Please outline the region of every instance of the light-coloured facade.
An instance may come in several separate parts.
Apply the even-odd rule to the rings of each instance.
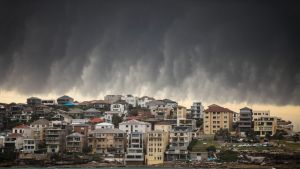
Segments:
[[[263,117],[261,117],[257,119],[254,120],[254,132],[256,132],[260,137],[264,137],[268,134],[270,134],[272,136],[276,133],[277,127],[277,117],[267,116]]]
[[[17,126],[12,129],[12,133],[15,133],[20,134],[25,138],[32,137],[32,131],[30,127],[26,125],[22,124],[23,125],[19,125]]]
[[[145,104],[151,101],[156,100],[154,98],[146,96],[144,96],[138,99],[138,106],[146,108],[148,106]]]
[[[117,111],[122,113],[123,114],[127,113],[127,103],[116,102],[116,103],[111,104],[110,110],[113,111]]]
[[[125,95],[124,97],[123,95],[121,99],[126,101],[128,104],[132,105],[132,107],[136,107],[137,106],[138,98],[132,95]]]
[[[49,121],[45,119],[40,119],[35,121],[30,124],[30,127],[32,131],[32,137],[37,140],[43,141],[44,143],[45,139],[45,130],[48,126],[49,128],[50,121]]]
[[[104,98],[104,100],[111,104],[120,100],[121,100],[122,96],[123,95],[106,95]]]
[[[111,123],[112,123],[112,117],[115,115],[119,115],[117,116],[121,117],[123,113],[119,111],[108,111],[104,113],[104,118],[106,122]]]
[[[170,133],[159,130],[155,130],[147,133],[147,151],[146,160],[146,164],[149,165],[163,164],[164,160],[164,154],[169,141],[169,134]]]
[[[110,123],[104,122],[103,123],[99,123],[95,125],[95,129],[110,129],[108,128],[113,129],[114,129],[114,125]]]
[[[5,148],[9,148],[13,150],[19,151],[22,147],[23,149],[23,142],[24,138],[21,134],[15,133],[13,133],[11,134],[6,137],[5,136],[5,140],[4,144]]]
[[[175,117],[182,119],[183,118],[187,118],[187,111],[186,107],[182,106],[177,106],[176,111],[177,116]]]
[[[39,141],[34,139],[35,138],[24,138],[23,143],[23,152],[26,153],[34,153],[37,149],[38,151],[38,147]]]
[[[66,129],[56,128],[47,128],[45,131],[45,136],[47,151],[49,153],[55,153],[64,152],[65,148],[65,147]]]
[[[124,131],[117,129],[97,129],[95,130],[94,130],[89,133],[88,142],[89,147],[91,147],[93,155],[94,154],[102,154],[103,156],[114,155],[114,157],[124,158],[126,139],[126,134]]]
[[[128,133],[128,138],[127,151],[125,155],[125,159],[124,160],[126,165],[128,165],[135,164],[133,165],[140,164],[144,164],[144,154],[145,138],[145,133],[137,132],[133,132],[129,134]]]
[[[192,135],[191,130],[189,127],[185,127],[177,126],[171,130],[170,135],[169,147],[167,151],[166,152],[166,161],[173,161],[180,160],[184,161],[188,160],[188,146],[190,143],[192,139]]]
[[[133,120],[126,121],[119,124],[119,129],[124,131],[128,134],[133,133],[131,132],[136,132],[145,133],[151,131],[151,124],[147,122],[144,122],[136,120],[133,119]]]
[[[233,123],[235,123],[239,122],[240,118],[240,114],[236,112],[234,112],[233,115]]]
[[[86,144],[86,140],[85,136],[79,133],[73,133],[71,134],[66,136],[66,152],[73,153],[78,153],[82,152],[85,144]]]
[[[266,117],[270,116],[270,111],[268,110],[253,110],[253,120],[252,118],[253,121],[257,120],[261,117]]]
[[[208,106],[208,109],[205,110],[204,118],[203,122],[204,120],[203,126],[204,124],[204,134],[214,134],[222,128],[223,129],[227,129],[230,131],[232,130],[233,118],[233,111],[232,111],[228,109],[214,104],[215,105]]]
[[[170,133],[169,132],[171,131],[172,127],[170,123],[166,121],[161,121],[163,122],[159,122],[154,125],[154,130],[160,130],[166,132]]]

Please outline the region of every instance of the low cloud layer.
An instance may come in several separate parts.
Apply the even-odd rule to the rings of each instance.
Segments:
[[[211,102],[217,102],[230,103],[235,102],[262,103],[282,105],[299,105],[300,101],[300,22],[299,2],[293,1],[276,1],[269,3],[257,1],[123,1],[17,1],[0,1],[0,89],[5,90],[11,90],[19,92],[25,95],[44,94],[48,93],[63,94],[72,90],[78,91],[82,96],[93,97],[111,93],[159,96],[182,100],[188,98]]]

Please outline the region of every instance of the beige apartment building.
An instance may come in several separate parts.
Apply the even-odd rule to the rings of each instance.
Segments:
[[[268,110],[253,110],[252,120],[254,121],[257,120],[262,117],[269,117],[270,115],[270,111]]]
[[[265,137],[266,134],[270,134],[271,136],[275,134],[276,133],[277,125],[277,117],[267,116],[263,117],[259,117],[259,118],[254,120],[254,131],[260,135],[260,137]]]
[[[227,129],[230,131],[232,130],[233,118],[233,114],[234,112],[226,108],[214,104],[209,106],[208,105],[208,109],[204,110],[204,134],[214,134],[222,128],[223,129]]]
[[[48,126],[49,128],[50,121],[49,121],[45,119],[40,119],[35,121],[30,124],[30,128],[32,129],[33,135],[32,135],[34,139],[39,140],[42,142],[45,142],[45,130]]]
[[[79,153],[83,151],[84,146],[86,142],[85,140],[85,136],[79,133],[76,132],[66,136],[66,152],[75,153]]]
[[[89,133],[88,141],[88,145],[92,148],[92,153],[95,154],[101,154],[105,156],[111,154],[112,154],[116,157],[121,158],[119,157],[124,157],[126,141],[127,136],[125,132],[119,129],[105,128],[107,129],[98,129],[94,130]]]
[[[177,119],[180,118],[186,118],[187,116],[187,111],[186,107],[178,105],[176,110],[177,114]]]
[[[162,122],[157,122],[154,126],[154,130],[160,130],[166,132],[170,133],[168,132],[170,132],[172,128],[171,121],[160,121]]]
[[[164,161],[164,154],[169,141],[169,134],[170,133],[159,130],[155,130],[147,133],[147,147],[146,164],[149,165],[162,164]]]

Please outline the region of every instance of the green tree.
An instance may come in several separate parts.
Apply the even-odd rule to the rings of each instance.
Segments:
[[[112,122],[114,125],[114,126],[118,127],[119,126],[119,122],[120,124],[123,120],[123,118],[115,114],[112,116]]]
[[[208,147],[205,149],[209,152],[216,152],[216,147],[212,145]]]

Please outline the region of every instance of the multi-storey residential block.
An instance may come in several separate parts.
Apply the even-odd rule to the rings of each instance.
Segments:
[[[166,107],[169,108],[173,109],[177,107],[178,105],[179,104],[175,101],[168,99],[163,99],[162,101],[163,101],[166,103]]]
[[[248,108],[249,107],[245,107],[241,109],[240,110],[240,118],[238,126],[241,133],[242,132],[248,132],[252,130],[253,130],[252,123],[252,109]]]
[[[193,105],[192,105],[190,110],[191,118],[196,119],[198,119],[203,118],[203,114],[204,108],[201,102],[194,102]]]
[[[178,118],[182,119],[187,118],[187,111],[186,107],[182,106],[180,106],[178,105],[176,109],[176,113],[177,115],[176,116],[178,120]]]
[[[169,121],[164,120],[166,121],[161,121],[156,123],[154,126],[154,130],[158,130],[169,133],[170,132],[172,128],[171,121],[167,120]]]
[[[209,108],[204,111],[205,112],[204,117],[204,134],[214,134],[219,130],[222,128],[223,129],[227,129],[230,131],[232,130],[233,116],[233,111],[230,110],[226,108],[214,104],[210,106],[207,107]]]
[[[233,123],[235,123],[239,122],[240,118],[240,114],[236,112],[234,112],[233,115]]]
[[[39,98],[35,97],[31,97],[27,99],[27,105],[32,106],[37,106],[42,104],[42,100]]]
[[[119,129],[124,131],[128,134],[132,133],[133,132],[138,132],[145,133],[149,131],[151,131],[151,123],[145,122],[140,121],[136,120],[133,119],[133,120],[126,121],[119,124]]]
[[[177,126],[173,128],[170,133],[170,138],[169,147],[167,151],[166,152],[166,160],[169,161],[181,160],[186,161],[188,158],[188,146],[190,143],[192,139],[191,129],[189,127],[185,127]]]
[[[74,153],[78,153],[83,151],[84,146],[86,143],[86,137],[83,135],[79,133],[76,133],[76,132],[66,136],[66,152]]]
[[[128,103],[124,101],[120,101],[122,100],[118,101],[117,101],[111,104],[111,109],[109,110],[114,111],[122,112],[122,114],[126,114],[127,112],[128,107]]]
[[[273,135],[276,133],[277,125],[277,117],[267,116],[263,117],[259,117],[259,118],[254,120],[254,130],[258,135],[259,133],[260,137],[264,137],[268,134]]]
[[[156,115],[156,112],[158,112],[158,109],[161,108],[166,108],[166,103],[164,101],[160,100],[153,100],[148,102],[147,101],[146,106],[149,110],[150,108],[151,113],[154,115]]]
[[[128,165],[135,164],[133,165],[140,164],[144,164],[144,155],[145,137],[144,139],[145,134],[140,132],[130,132],[132,133],[128,134],[128,142],[127,151],[125,155],[125,159],[124,160],[126,165]]]
[[[164,161],[164,154],[169,141],[169,133],[167,132],[162,131],[158,130],[154,130],[154,131],[147,132],[147,147],[146,164],[149,165],[162,164]]]
[[[23,143],[23,152],[26,153],[34,153],[37,149],[38,151],[38,148],[39,140],[37,140],[33,138],[24,138]]]
[[[64,152],[65,148],[65,144],[66,130],[61,128],[54,128],[50,127],[52,128],[47,128],[45,131],[45,136],[47,151],[49,153],[55,153]]]
[[[268,110],[253,110],[253,120],[252,118],[253,121],[257,120],[261,117],[265,117],[270,116],[270,111]]]
[[[49,128],[50,121],[49,121],[45,119],[40,119],[35,121],[30,124],[30,127],[32,131],[32,136],[33,138],[42,142],[46,141],[45,140],[45,130],[48,126]]]
[[[174,128],[176,126],[188,127],[192,130],[196,129],[196,120],[194,119],[179,119],[179,117],[176,121],[176,123],[172,123],[172,128]]]
[[[91,147],[92,151],[93,154],[97,153],[98,154],[102,154],[103,156],[114,155],[114,157],[123,158],[124,158],[126,139],[127,136],[125,132],[119,129],[113,129],[110,128],[106,129],[98,129],[94,130],[89,133],[88,141],[88,145]]]

